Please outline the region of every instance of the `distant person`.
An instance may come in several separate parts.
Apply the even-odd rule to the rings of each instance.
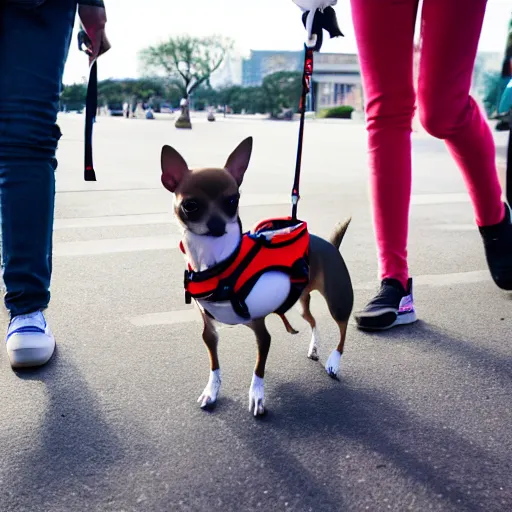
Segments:
[[[45,364],[54,353],[55,341],[42,312],[49,305],[52,264],[52,241],[55,189],[56,149],[61,133],[56,121],[64,67],[68,54],[77,8],[84,28],[93,43],[90,52],[91,61],[111,47],[105,33],[106,13],[102,0],[9,0],[0,3],[0,191],[3,277],[6,289],[5,304],[11,315],[6,344],[11,367],[30,367]]]
[[[415,108],[416,94],[413,81],[413,43],[415,24],[419,1],[413,0],[350,0],[365,93],[373,215],[377,242],[381,284],[380,292],[364,309],[355,315],[359,327],[363,329],[385,329],[398,325],[416,321],[407,256],[409,210],[411,194],[411,126]],[[505,290],[512,290],[512,229],[510,209],[504,204],[496,166],[494,141],[489,126],[473,98],[469,96],[475,59],[487,2],[483,0],[424,0],[421,15],[421,58],[419,66],[418,100],[420,119],[428,133],[443,140],[462,173],[474,208],[476,223],[481,234],[491,275],[497,286]],[[453,257],[462,261],[465,256],[454,251]]]

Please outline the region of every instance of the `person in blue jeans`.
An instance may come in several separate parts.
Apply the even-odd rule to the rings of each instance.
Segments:
[[[56,148],[61,134],[56,122],[64,68],[71,40],[77,9],[84,29],[91,40],[90,62],[110,48],[105,32],[106,15],[103,0],[1,0],[0,5],[0,201],[3,277],[6,291],[5,304],[11,316],[6,343],[8,354],[12,368],[39,366],[45,364],[54,352],[55,340],[42,312],[50,302],[50,285],[52,269],[52,241],[55,193]]]

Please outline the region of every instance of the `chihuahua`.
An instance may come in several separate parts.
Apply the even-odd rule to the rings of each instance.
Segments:
[[[253,142],[249,136],[232,152],[223,168],[205,168],[191,171],[184,158],[174,149],[167,145],[163,147],[161,155],[162,183],[166,189],[174,194],[174,213],[183,233],[181,247],[194,271],[200,272],[220,264],[232,256],[240,245],[243,234],[239,214],[240,188],[251,157]],[[265,317],[269,311],[275,312],[285,301],[290,289],[290,277],[283,272],[271,271],[262,274],[249,292],[246,303],[251,315],[250,320],[244,320],[234,311],[231,302],[209,302],[203,299],[194,299],[204,322],[203,339],[208,351],[210,363],[210,373],[208,382],[198,401],[202,408],[210,408],[216,403],[221,385],[220,365],[217,352],[218,336],[215,324],[219,322],[227,324],[246,324],[254,331],[257,343],[257,359],[249,391],[249,410],[256,416],[264,415],[264,381],[265,367],[271,341],[271,337],[265,325]],[[340,338],[336,349],[332,351],[325,365],[327,373],[337,379],[347,331],[347,325],[353,306],[353,288],[348,270],[338,249],[350,222],[350,218],[344,223],[337,226],[329,241],[311,234],[309,238],[309,280],[299,299],[302,317],[310,324],[312,335],[307,357],[318,361],[319,338],[315,320],[310,310],[310,293],[317,290],[325,299],[331,314],[339,328]],[[296,333],[284,315],[279,314],[288,332]],[[258,305],[264,301],[267,313],[258,316]]]

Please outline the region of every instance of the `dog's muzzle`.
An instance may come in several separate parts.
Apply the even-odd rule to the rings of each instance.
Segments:
[[[226,224],[220,217],[216,216],[212,216],[207,223],[208,232],[207,235],[217,237],[223,236],[226,232]]]

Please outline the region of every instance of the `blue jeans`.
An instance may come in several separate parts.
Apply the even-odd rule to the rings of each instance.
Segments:
[[[28,9],[0,1],[0,192],[3,276],[6,289],[5,304],[12,316],[29,313],[46,308],[50,299],[50,285],[52,266],[52,244],[55,192],[56,147],[61,134],[56,122],[64,68],[70,44],[76,12],[76,0],[47,0],[40,8]]]

